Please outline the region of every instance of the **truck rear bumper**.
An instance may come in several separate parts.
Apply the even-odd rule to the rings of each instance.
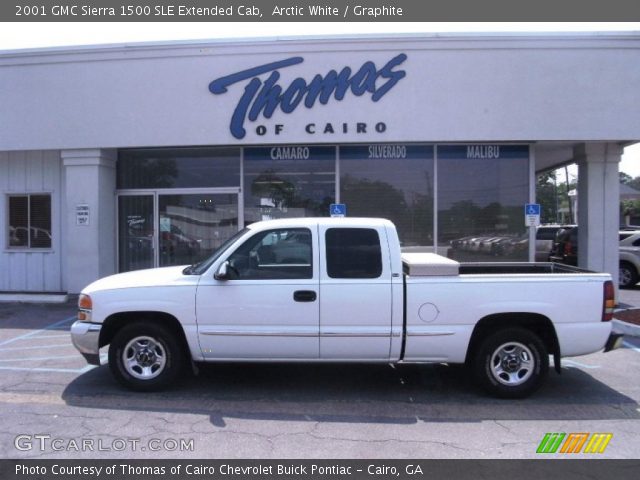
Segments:
[[[98,324],[80,321],[75,321],[71,328],[71,335],[72,343],[83,356],[88,363],[94,365],[100,365],[99,342],[100,333],[102,325]]]
[[[609,337],[606,343],[604,348],[604,352],[608,352],[617,349],[621,347],[624,338],[624,334],[615,332],[612,332]]]
[[[599,322],[559,323],[555,325],[556,329],[556,333],[559,343],[562,357],[567,357],[584,355],[594,353],[602,350],[612,333],[612,327],[611,322]]]

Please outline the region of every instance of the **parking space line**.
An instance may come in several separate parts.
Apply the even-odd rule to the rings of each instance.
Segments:
[[[27,361],[50,360],[63,359],[74,358],[78,358],[78,355],[66,355],[64,356],[52,356],[38,357],[22,358],[0,359],[0,362],[8,362]]]
[[[640,353],[640,348],[637,347],[625,340],[624,342],[623,340],[623,345],[627,348],[635,351]]]
[[[41,329],[26,333],[22,335],[17,336],[4,341],[5,342],[0,342],[0,347],[12,343],[16,341],[23,340],[34,336],[40,333],[47,331],[64,324],[70,322],[77,317],[73,316],[51,324]]]
[[[574,361],[575,360],[563,360],[562,363],[570,367],[575,366],[573,367],[578,367],[588,369],[595,369],[602,368],[598,365],[589,365]]]
[[[64,334],[50,335],[39,335],[31,337],[33,339],[40,339],[59,338],[70,338],[70,334],[68,333]]]
[[[95,367],[92,365],[88,365],[81,369],[50,368],[44,367],[18,367],[0,366],[0,370],[19,371],[51,372],[72,373],[83,373]]]
[[[29,350],[44,349],[55,348],[68,347],[72,346],[71,342],[63,344],[43,345],[39,346],[19,347],[14,347],[0,348],[0,352],[11,351],[18,351]]]

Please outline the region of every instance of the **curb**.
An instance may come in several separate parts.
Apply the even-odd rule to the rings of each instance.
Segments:
[[[640,326],[639,326],[616,319],[612,319],[612,327],[614,331],[625,334],[625,336],[640,337]]]

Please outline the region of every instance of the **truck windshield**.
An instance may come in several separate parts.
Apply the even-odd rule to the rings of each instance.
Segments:
[[[204,273],[219,257],[226,249],[249,230],[248,228],[244,228],[231,237],[218,247],[207,259],[187,267],[183,270],[183,274],[188,275],[200,275]]]

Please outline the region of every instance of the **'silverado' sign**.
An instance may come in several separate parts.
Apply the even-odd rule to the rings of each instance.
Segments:
[[[294,79],[288,86],[284,87],[278,84],[280,74],[278,70],[302,63],[304,57],[293,57],[252,68],[216,79],[209,84],[209,91],[216,95],[225,94],[229,86],[242,82],[246,82],[243,93],[232,115],[230,126],[231,135],[240,140],[246,136],[245,120],[254,121],[261,115],[268,120],[278,108],[284,113],[291,113],[301,104],[310,109],[318,102],[326,105],[332,97],[337,101],[343,100],[349,91],[357,97],[370,93],[372,102],[377,102],[399,82],[407,73],[403,70],[393,70],[407,59],[407,54],[398,54],[379,69],[373,61],[367,61],[354,73],[350,67],[344,67],[339,71],[331,70],[324,75],[317,74],[309,81],[299,77]],[[315,133],[315,125],[311,124],[306,127],[308,133]],[[258,77],[271,73],[264,81]]]

